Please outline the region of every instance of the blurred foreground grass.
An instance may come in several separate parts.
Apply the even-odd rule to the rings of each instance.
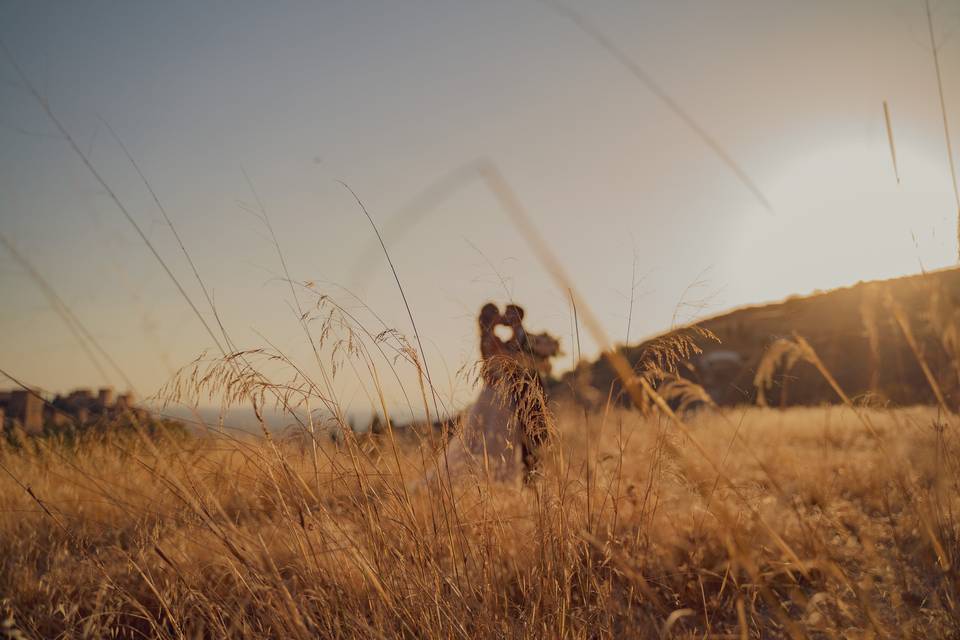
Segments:
[[[560,442],[552,449],[545,476],[535,488],[490,482],[480,469],[437,470],[430,444],[383,436],[323,445],[316,460],[300,438],[237,438],[214,432],[184,441],[92,440],[68,448],[49,441],[0,455],[0,592],[7,637],[296,637],[735,637],[954,637],[960,633],[957,572],[960,459],[956,423],[941,420],[934,409],[864,410],[880,439],[868,433],[852,407],[779,410],[759,408],[701,412],[687,420],[692,433],[720,464],[721,475],[691,450],[688,440],[665,419],[617,410],[592,414],[571,408],[559,412]]]

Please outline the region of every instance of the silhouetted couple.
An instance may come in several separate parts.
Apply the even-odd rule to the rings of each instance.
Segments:
[[[549,371],[549,358],[559,353],[559,343],[545,334],[531,337],[523,326],[524,310],[515,304],[507,305],[502,313],[496,305],[488,302],[481,310],[479,317],[482,391],[466,417],[465,431],[468,446],[474,454],[483,454],[494,477],[507,480],[516,473],[517,443],[524,470],[524,481],[529,482],[540,470],[543,449],[549,440],[552,428],[541,375]],[[495,331],[498,326],[508,327],[512,334],[506,339],[501,339]]]

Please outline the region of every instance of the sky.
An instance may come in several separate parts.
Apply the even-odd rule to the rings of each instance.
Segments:
[[[556,367],[570,367],[573,339],[569,294],[552,280],[474,167],[496,167],[613,341],[636,340],[729,308],[956,264],[956,213],[924,3],[899,0],[826,1],[762,0],[579,3],[579,21],[550,0],[365,2],[73,2],[0,1],[0,40],[211,325],[216,323],[173,234],[111,130],[129,151],[177,228],[237,348],[273,346],[312,373],[318,366],[298,318],[297,302],[310,309],[324,293],[353,313],[375,334],[386,326],[413,337],[404,301],[352,188],[381,230],[417,325],[434,383],[451,407],[465,404],[474,392],[461,370],[477,359],[475,315],[484,302],[514,300],[527,308],[527,326],[559,335],[565,352]],[[8,57],[0,58],[0,234],[30,266],[0,246],[0,367],[28,383],[53,391],[108,383],[149,397],[214,343],[141,237],[24,87]],[[931,3],[949,122],[960,137],[960,1]],[[343,369],[335,383],[347,410],[371,411],[369,389]],[[64,319],[29,269],[34,269],[84,329]],[[314,288],[291,295],[276,246],[292,279]],[[894,171],[883,106],[887,102],[899,176]],[[597,344],[583,331],[579,350],[595,357]],[[385,383],[389,403],[400,403],[400,390]],[[277,238],[254,212],[261,203]],[[409,387],[414,374],[401,366],[401,381]],[[112,367],[84,332],[117,364]]]

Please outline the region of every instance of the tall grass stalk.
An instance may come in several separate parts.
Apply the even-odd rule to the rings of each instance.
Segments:
[[[948,116],[944,94],[944,90],[939,58],[939,53],[934,31],[933,19],[929,0],[924,0],[932,56],[937,83],[939,103],[941,114],[948,162],[956,208],[957,222],[958,260],[960,260],[960,189],[958,183]]]

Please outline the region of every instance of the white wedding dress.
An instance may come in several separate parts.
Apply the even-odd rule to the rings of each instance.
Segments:
[[[519,477],[520,461],[520,449],[512,423],[515,414],[512,400],[504,401],[498,392],[488,386],[484,386],[478,398],[461,419],[461,427],[450,439],[436,461],[437,466],[427,472],[424,479],[428,481],[433,479],[438,468],[444,477],[449,469],[450,480],[455,482],[465,477],[471,477],[482,482],[515,483]]]
[[[482,482],[491,481],[505,483],[513,483],[518,479],[520,466],[520,448],[515,421],[516,407],[514,399],[497,390],[495,383],[503,374],[502,368],[494,364],[480,377],[485,380],[482,390],[475,402],[462,416],[456,430],[438,456],[432,469],[426,469],[422,480],[429,482],[436,477],[437,470],[454,483],[470,476]],[[481,316],[480,353],[486,368],[508,352],[503,341],[494,334],[492,324],[485,327]]]
[[[463,440],[468,450],[479,462],[492,479],[500,481],[509,481],[516,478],[519,468],[519,444],[516,437],[518,431],[513,424],[515,409],[512,399],[503,399],[501,394],[485,385],[479,396],[466,415],[463,426]]]

